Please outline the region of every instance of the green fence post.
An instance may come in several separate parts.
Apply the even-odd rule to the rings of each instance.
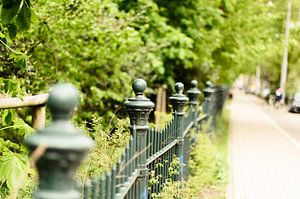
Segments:
[[[199,89],[197,88],[198,84],[197,80],[192,80],[191,83],[191,89],[188,90],[187,93],[189,100],[189,104],[190,108],[193,112],[193,116],[194,122],[193,127],[195,130],[194,136],[193,138],[193,142],[196,142],[196,134],[198,129],[197,126],[197,119],[199,112],[198,108],[199,104],[199,97],[201,93]]]
[[[83,135],[83,133],[72,125],[69,120],[71,114],[78,103],[78,95],[76,90],[71,84],[58,84],[50,92],[47,104],[52,114],[53,121],[49,126],[35,134],[26,138],[25,141],[25,145],[29,147],[32,161],[36,164],[39,176],[39,181],[38,190],[33,194],[33,198],[40,199],[80,199],[80,191],[75,189],[74,175],[77,169],[87,152],[93,145],[93,141],[89,138]]]
[[[213,95],[215,90],[212,88],[211,83],[206,83],[206,87],[203,91],[204,95],[203,110],[205,114],[206,114],[210,117],[212,115],[213,101]]]
[[[137,179],[138,195],[135,197],[138,199],[147,199],[148,195],[147,189],[148,187],[148,180],[149,172],[146,165],[146,141],[147,131],[149,127],[148,121],[150,112],[151,112],[155,104],[143,95],[143,94],[147,86],[146,82],[142,79],[136,79],[133,84],[132,87],[134,91],[136,96],[129,99],[125,102],[125,105],[129,115],[130,119],[130,126],[131,130],[136,129],[137,148],[135,154],[138,154],[138,159],[137,163],[138,163],[139,174]]]
[[[188,98],[183,94],[184,86],[181,82],[175,83],[175,87],[176,93],[169,98],[174,110],[173,114],[174,116],[176,127],[176,137],[178,141],[176,152],[179,159],[179,171],[178,180],[182,181],[184,176],[183,176],[184,156],[184,140],[183,135],[184,131],[183,127],[184,123],[184,116],[185,112],[184,111],[184,107],[188,100]]]

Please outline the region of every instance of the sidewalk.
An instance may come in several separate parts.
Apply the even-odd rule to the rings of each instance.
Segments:
[[[300,199],[300,150],[299,143],[290,137],[286,131],[281,128],[267,115],[260,108],[255,102],[257,99],[242,94],[234,95],[233,101],[230,107],[231,117],[231,125],[229,145],[229,153],[230,179],[227,191],[226,199]]]

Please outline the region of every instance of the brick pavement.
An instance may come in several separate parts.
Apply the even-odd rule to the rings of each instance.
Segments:
[[[291,137],[288,133],[277,125],[260,108],[254,101],[257,100],[252,97],[248,97],[242,94],[234,95],[234,99],[230,106],[231,118],[229,149],[230,181],[227,190],[226,199],[300,199],[300,144]]]

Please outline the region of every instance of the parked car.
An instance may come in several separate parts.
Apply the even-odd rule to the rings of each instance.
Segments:
[[[299,113],[300,111],[300,92],[296,92],[293,97],[292,100],[291,105],[289,110],[290,112]]]

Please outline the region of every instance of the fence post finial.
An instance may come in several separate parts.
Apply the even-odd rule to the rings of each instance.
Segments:
[[[178,180],[182,181],[184,176],[183,174],[184,154],[184,140],[183,136],[184,126],[184,113],[185,115],[184,108],[185,104],[188,102],[188,98],[183,94],[184,87],[183,83],[179,82],[175,84],[175,87],[176,93],[169,98],[174,110],[173,114],[176,126],[176,135],[178,142],[176,153],[179,159],[179,171]]]
[[[206,87],[203,91],[204,97],[203,109],[204,113],[208,115],[209,116],[211,116],[212,112],[213,99],[213,95],[215,91],[216,90],[212,88],[212,85],[210,81],[206,82]]]
[[[148,121],[150,112],[151,112],[154,106],[154,103],[144,96],[144,92],[147,86],[146,82],[142,79],[136,79],[133,83],[132,87],[134,92],[135,92],[136,96],[128,99],[125,103],[126,108],[130,118],[131,132],[133,134],[137,134],[132,136],[136,138],[137,147],[135,153],[138,154],[137,160],[138,168],[139,172],[137,181],[139,188],[136,190],[139,190],[138,196],[135,198],[142,199],[147,199],[148,195],[147,189],[148,185],[148,177],[149,173],[146,164],[146,145],[147,131],[149,127]]]
[[[204,96],[203,110],[206,115],[211,118],[211,126],[213,128],[209,130],[211,130],[215,128],[216,122],[216,89],[215,89],[210,81],[209,81],[207,82],[206,83],[206,88],[203,90]]]
[[[192,80],[191,83],[191,89],[188,90],[187,93],[189,99],[189,103],[193,108],[197,108],[199,104],[198,100],[199,96],[201,93],[201,91],[197,88],[198,84],[197,80]]]
[[[174,110],[174,114],[175,113],[178,115],[184,115],[184,110],[183,110],[186,103],[187,103],[188,99],[183,93],[184,88],[184,84],[180,82],[177,82],[175,85],[175,89],[176,93],[169,98]]]
[[[93,141],[89,138],[83,135],[83,133],[72,125],[69,120],[71,115],[78,103],[78,95],[76,89],[70,84],[57,84],[50,92],[47,104],[52,114],[53,122],[44,129],[40,130],[35,134],[26,138],[24,142],[27,147],[28,145],[31,155],[31,162],[37,166],[39,177],[38,190],[32,195],[36,199],[52,199],[56,198],[67,199],[80,199],[80,192],[76,190],[75,186],[74,177],[76,170],[89,149],[93,146]]]

